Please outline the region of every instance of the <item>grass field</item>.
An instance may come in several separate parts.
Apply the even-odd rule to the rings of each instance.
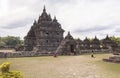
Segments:
[[[15,70],[22,71],[25,77],[28,78],[120,78],[120,64],[109,63],[107,62],[103,62],[102,59],[103,58],[110,56],[112,54],[97,54],[96,53],[95,58],[91,58],[90,55],[71,56],[58,56],[57,58],[51,57],[53,56],[36,57],[30,57],[18,58],[14,58],[0,59],[0,63],[8,61],[12,63],[11,66],[11,70]]]

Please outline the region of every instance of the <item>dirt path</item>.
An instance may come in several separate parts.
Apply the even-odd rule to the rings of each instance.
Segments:
[[[92,58],[86,58],[83,56],[67,56],[69,57],[61,58],[61,57],[56,58],[50,57],[53,59],[51,60],[52,59],[48,60],[37,60],[35,59],[28,62],[27,60],[26,63],[30,65],[26,65],[26,64],[21,68],[24,73],[26,76],[26,78],[101,78],[98,71],[95,70],[97,70],[97,66],[89,62],[92,60],[95,60]]]
[[[97,69],[96,65],[95,65],[91,63],[89,63],[90,59],[85,59],[85,57],[79,56],[77,56],[64,60],[59,61],[62,63],[59,63],[59,68],[57,68],[58,73],[62,75],[60,75],[61,77],[62,78],[101,78],[98,76],[100,76],[96,70],[97,70]]]
[[[82,56],[60,56],[56,58],[52,57],[38,57],[22,58],[15,58],[3,59],[2,58],[0,62],[7,61],[11,62],[12,63],[11,68],[13,70],[15,70],[22,71],[26,78],[102,78],[100,74],[99,75],[99,70],[97,66],[93,63],[91,62],[95,60],[95,58],[92,58],[88,56],[80,55]]]
[[[59,56],[56,58],[55,58],[51,56],[35,57],[30,57],[14,58],[6,58],[8,59],[1,58],[0,60],[0,64],[7,61],[7,62],[11,62],[11,68],[9,69],[13,70],[22,71],[25,77],[26,78],[120,78],[120,68],[119,70],[120,64],[115,64],[101,61],[102,59],[110,56],[112,54],[96,54],[95,57],[97,58],[91,58],[90,55],[71,56]]]

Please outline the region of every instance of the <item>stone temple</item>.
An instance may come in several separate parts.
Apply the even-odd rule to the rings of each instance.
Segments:
[[[38,21],[34,21],[34,23],[31,28],[26,37],[25,36],[25,40],[24,43],[25,41],[25,46],[24,50],[26,51],[30,51],[43,52],[51,52],[55,51],[63,39],[63,35],[64,31],[61,27],[60,23],[59,23],[56,18],[55,16],[53,20],[51,17],[51,15],[46,12],[45,5],[42,13],[39,17]]]
[[[52,19],[50,14],[47,13],[45,7],[44,8],[42,13],[39,17],[37,21],[35,20],[29,31],[25,37],[24,38],[24,50],[23,48],[20,52],[16,52],[12,53],[9,52],[5,55],[8,57],[20,57],[37,56],[50,55],[54,55],[52,54],[57,53],[59,55],[77,55],[87,53],[106,53],[111,52],[116,56],[112,56],[107,59],[102,59],[106,61],[107,61],[120,63],[120,46],[115,42],[107,35],[106,38],[99,40],[96,35],[95,38],[91,39],[87,38],[87,36],[84,40],[78,39],[74,39],[74,38],[69,31],[65,37],[63,37],[64,31],[61,26],[61,25],[57,20],[55,16],[53,19]],[[0,57],[4,57],[4,53],[1,53],[0,51]]]
[[[59,46],[56,51],[58,54],[63,55],[69,55],[73,53],[74,54],[76,54],[76,50],[75,52],[76,48],[76,43],[74,39],[71,35],[69,31],[68,34],[65,38],[64,38]]]
[[[87,37],[83,40],[78,39],[74,39],[70,33],[69,31],[68,34],[65,38],[63,37],[64,31],[61,26],[61,25],[57,20],[55,16],[53,20],[51,17],[51,15],[46,12],[46,8],[44,7],[42,14],[40,15],[38,20],[36,21],[34,21],[33,26],[32,24],[31,28],[26,36],[25,35],[24,42],[24,51],[27,51],[37,53],[46,54],[44,53],[50,54],[48,53],[54,54],[52,53],[56,52],[61,55],[62,55],[79,54],[89,52],[93,52],[93,50],[97,52],[112,52],[114,49],[113,48],[118,46],[115,42],[108,37],[108,34],[105,39],[101,40],[99,40],[95,35],[95,38],[91,40],[88,38]]]

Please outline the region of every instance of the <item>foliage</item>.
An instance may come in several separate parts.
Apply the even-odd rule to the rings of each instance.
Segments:
[[[21,73],[22,72],[16,71],[10,71],[10,63],[8,62],[3,63],[0,67],[1,71],[0,76],[0,78],[24,78]]]
[[[7,72],[9,72],[10,67],[10,63],[8,62],[4,62],[6,63],[3,63],[0,67],[2,73]]]
[[[95,57],[96,55],[96,59],[92,62],[95,64],[98,66],[99,66],[101,71],[100,72],[102,77],[100,78],[120,78],[120,64],[118,63],[116,63],[106,62],[101,59],[105,58],[109,58],[112,54],[96,54]],[[109,75],[110,74],[112,75]]]
[[[7,44],[5,42],[1,41],[0,42],[0,46],[5,46]]]
[[[120,37],[111,36],[110,39],[114,41],[120,46]]]
[[[6,37],[0,37],[0,46],[18,46],[23,45],[23,40],[20,40],[20,37],[8,36]]]

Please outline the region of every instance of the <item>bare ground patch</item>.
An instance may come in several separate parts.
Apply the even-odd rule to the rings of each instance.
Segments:
[[[8,61],[12,62],[12,68],[10,68],[14,70],[18,70],[22,71],[26,78],[107,78],[105,77],[107,76],[103,77],[101,72],[104,72],[104,70],[101,70],[102,68],[103,67],[93,62],[98,61],[100,61],[102,57],[107,57],[102,55],[97,55],[96,58],[91,58],[90,55],[81,55],[79,56],[59,56],[56,58],[50,56],[40,57],[35,57],[19,58],[15,58],[1,59],[0,62],[1,63],[4,61]],[[109,78],[115,78],[113,77],[106,77]],[[108,71],[106,74],[109,73]]]

